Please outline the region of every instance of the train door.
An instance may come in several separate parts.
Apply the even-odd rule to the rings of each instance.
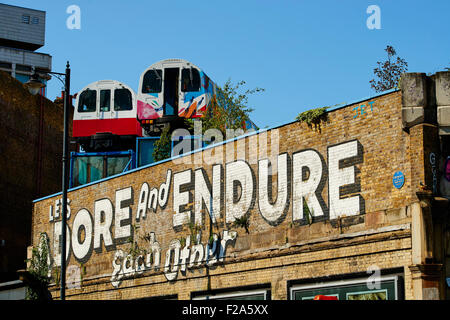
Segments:
[[[179,98],[179,68],[164,68],[164,82],[163,80],[164,86],[164,116],[173,116],[178,114]]]
[[[98,100],[97,105],[99,106],[97,109],[97,119],[103,121],[98,121],[97,124],[96,132],[111,132],[111,129],[109,123],[112,117],[111,104],[111,88],[102,88],[100,87],[98,91],[97,100]]]

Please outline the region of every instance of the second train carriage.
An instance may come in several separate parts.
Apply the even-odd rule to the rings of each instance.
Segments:
[[[101,80],[92,83],[82,89],[77,95],[75,106],[73,121],[73,136],[86,151],[107,150],[126,150],[134,146],[136,137],[141,137],[145,134],[140,124],[137,120],[136,95],[134,91],[128,86],[121,82],[113,80]]]
[[[150,66],[141,74],[137,96],[137,117],[143,128],[151,135],[159,135],[164,126],[170,123],[175,123],[175,127],[183,126],[183,118],[195,118],[202,117],[210,105],[216,94],[216,84],[199,68],[193,64],[183,59],[167,59],[158,62]]]

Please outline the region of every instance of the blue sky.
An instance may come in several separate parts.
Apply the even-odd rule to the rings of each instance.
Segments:
[[[248,104],[255,109],[251,117],[259,127],[272,126],[292,121],[300,112],[316,107],[348,102],[376,94],[369,85],[377,61],[386,59],[384,49],[388,44],[394,46],[399,56],[408,62],[410,72],[434,73],[450,66],[450,27],[448,20],[450,0],[419,1],[395,0],[290,1],[286,0],[197,1],[91,0],[39,0],[5,1],[4,3],[46,11],[46,45],[38,50],[53,56],[53,71],[64,72],[67,59],[72,67],[71,91],[76,92],[91,82],[104,79],[120,80],[137,90],[140,75],[148,66],[162,59],[179,58],[189,60],[205,71],[219,86],[230,78],[234,81],[245,80],[248,88],[261,87],[266,91],[251,97]],[[378,5],[381,11],[381,30],[369,30],[365,24],[369,16],[366,12],[368,5]],[[81,8],[81,29],[70,30],[65,26],[70,14],[66,13],[67,7],[74,4]],[[48,97],[53,100],[60,93],[62,86],[58,80],[54,79],[49,82]]]

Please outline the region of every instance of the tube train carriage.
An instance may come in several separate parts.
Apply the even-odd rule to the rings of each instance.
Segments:
[[[188,61],[180,59],[166,59],[152,65],[141,74],[137,94],[128,86],[120,82],[112,80],[103,80],[92,83],[81,90],[77,95],[73,126],[73,136],[85,151],[134,149],[134,145],[137,137],[148,136],[159,136],[163,128],[169,124],[174,128],[184,127],[184,118],[198,118],[204,115],[217,93],[217,87],[203,71]],[[243,129],[256,128],[252,121],[243,124]]]
[[[188,61],[179,59],[168,59],[156,63],[152,65],[141,74],[137,98],[137,115],[139,121],[149,134],[158,134],[164,126],[173,121],[182,121],[182,118],[193,118],[202,117],[208,108],[216,93],[216,86],[202,70]]]
[[[134,91],[128,86],[118,81],[112,80],[101,80],[92,83],[81,90],[77,96],[74,113],[73,122],[73,136],[85,150],[118,149],[128,148],[129,145],[134,145],[136,137],[141,137],[144,135],[143,130],[136,118],[136,96]]]

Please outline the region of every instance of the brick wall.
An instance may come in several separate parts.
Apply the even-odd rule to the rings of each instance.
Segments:
[[[61,170],[63,110],[42,96],[31,96],[20,82],[11,77],[7,73],[0,71],[0,135],[2,139],[0,143],[0,202],[0,241],[4,239],[4,246],[0,245],[0,282],[17,278],[16,270],[25,268],[24,261],[27,257],[27,247],[31,242],[31,222],[32,200],[45,195],[57,192],[61,189]],[[42,141],[41,153],[39,151],[40,111],[43,110]]]
[[[70,191],[70,217],[67,223],[72,233],[75,219],[80,232],[72,239],[81,245],[71,244],[68,261],[68,298],[83,299],[128,299],[175,294],[181,299],[190,299],[193,292],[260,284],[269,284],[273,299],[287,299],[287,281],[365,273],[369,266],[375,265],[382,269],[401,268],[404,272],[405,299],[413,299],[411,279],[408,267],[411,263],[411,204],[416,202],[417,184],[425,178],[423,141],[429,138],[427,129],[418,125],[409,132],[402,129],[401,108],[401,92],[397,91],[330,111],[327,121],[314,128],[298,121],[267,131],[270,143],[278,133],[280,143],[267,146],[268,152],[275,151],[275,157],[270,158],[272,164],[279,160],[277,172],[268,181],[266,163],[254,161],[267,158],[260,143],[264,137],[262,133],[233,141],[217,147],[148,167]],[[188,236],[193,243],[196,231],[193,225],[201,221],[201,243],[205,246],[213,234],[225,237],[224,230],[237,232],[237,239],[229,241],[222,259],[205,268],[205,261],[198,267],[187,264],[185,273],[174,269],[173,262],[164,270],[169,245],[194,250],[194,244],[187,246]],[[59,226],[56,208],[60,194],[34,202],[33,243],[37,243],[40,233],[44,232],[49,236],[54,265],[58,265]],[[129,254],[144,268],[139,259],[139,253],[146,259],[150,251],[152,232],[161,249],[160,269],[134,270],[134,275],[117,280],[122,271],[132,271],[125,257]],[[155,213],[151,208],[153,203],[142,205],[154,187],[159,191],[169,176],[170,187],[166,202],[163,193]],[[199,210],[203,195],[208,199],[208,189],[212,194],[213,212],[216,222],[211,225],[206,206]],[[399,190],[393,186],[393,174],[402,171],[406,180]],[[240,216],[248,217],[249,225],[248,231],[231,223]],[[212,156],[223,157],[218,166],[209,162]],[[301,199],[305,199],[312,215],[303,210]],[[141,251],[132,246],[129,236],[133,236]],[[58,285],[51,285],[54,296],[59,296]]]

